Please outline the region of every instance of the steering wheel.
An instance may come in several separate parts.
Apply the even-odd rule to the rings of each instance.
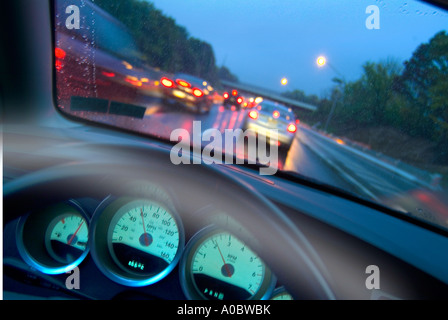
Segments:
[[[145,180],[158,184],[169,190],[178,197],[184,213],[181,218],[193,223],[196,219],[204,218],[192,212],[201,204],[212,206],[215,212],[224,212],[240,224],[245,234],[235,234],[245,241],[250,242],[250,246],[266,263],[293,296],[303,299],[335,299],[334,294],[326,277],[317,253],[303,234],[284,213],[248,184],[223,173],[219,166],[203,165],[174,165],[168,159],[170,153],[165,150],[149,146],[137,151],[138,155],[129,153],[128,157],[116,157],[117,148],[105,154],[104,159],[96,159],[96,161],[76,162],[44,169],[18,178],[4,186],[4,224],[29,211],[55,202],[80,197],[103,197],[114,193],[119,194],[125,192],[124,188],[129,182]]]

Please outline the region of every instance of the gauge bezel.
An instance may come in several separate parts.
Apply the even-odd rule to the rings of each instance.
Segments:
[[[238,239],[240,238],[230,231],[214,225],[210,225],[202,229],[195,234],[193,236],[188,242],[181,260],[179,266],[180,271],[179,274],[181,286],[186,297],[190,300],[207,300],[205,296],[198,289],[195,283],[191,269],[192,261],[198,247],[200,246],[211,237],[220,233],[229,233],[243,243],[245,242]],[[276,281],[276,277],[263,260],[265,271],[263,282],[257,292],[247,300],[264,300],[269,299],[274,289]],[[257,252],[250,250],[258,256]]]
[[[79,265],[86,257],[90,251],[90,236],[88,239],[85,249],[79,257],[72,262],[65,263],[56,259],[49,253],[47,245],[47,235],[48,229],[54,220],[63,215],[73,213],[82,217],[85,221],[89,229],[90,227],[90,218],[79,203],[72,199],[67,201],[55,204],[36,211],[30,212],[20,218],[17,225],[16,240],[18,251],[23,260],[29,265],[39,271],[46,274],[61,274],[69,272]]]
[[[96,209],[92,220],[89,238],[92,238],[91,254],[98,267],[103,274],[114,282],[127,286],[134,287],[139,287],[151,285],[165,278],[177,265],[183,253],[185,245],[185,231],[181,217],[172,205],[149,196],[127,196],[117,197],[110,195]],[[162,207],[175,219],[179,235],[179,241],[177,251],[173,259],[166,268],[157,273],[149,275],[135,273],[125,269],[115,260],[110,248],[110,230],[113,229],[112,222],[120,219],[121,215],[118,217],[120,209],[125,206],[134,201],[142,201],[154,203]]]

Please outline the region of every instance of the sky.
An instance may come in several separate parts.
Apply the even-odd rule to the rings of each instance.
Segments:
[[[191,36],[206,41],[212,45],[218,66],[226,66],[238,77],[240,82],[250,84],[279,92],[297,89],[302,90],[307,94],[316,94],[321,97],[328,94],[333,84],[332,79],[338,77],[348,81],[358,80],[362,73],[362,65],[369,61],[376,62],[389,59],[395,60],[400,64],[411,57],[414,50],[422,43],[428,42],[437,32],[448,29],[448,13],[437,8],[417,1],[379,0],[151,0],[152,3],[166,15],[175,19],[177,24],[185,27]],[[365,24],[371,13],[366,13],[366,9],[370,4],[379,8],[379,29],[368,29]],[[329,63],[320,69],[316,63],[318,55],[324,55]],[[287,86],[282,86],[280,82],[284,76],[289,80]]]

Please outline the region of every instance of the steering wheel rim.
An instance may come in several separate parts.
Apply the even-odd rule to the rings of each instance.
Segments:
[[[169,152],[151,147],[146,149],[145,161],[139,160],[116,161],[110,159],[91,162],[79,162],[54,167],[29,174],[12,181],[4,186],[4,223],[37,207],[60,201],[85,196],[103,197],[112,192],[120,192],[124,181],[145,180],[163,184],[164,187],[173,187],[177,190],[188,190],[188,201],[194,202],[205,193],[217,212],[224,212],[237,221],[250,234],[236,234],[244,241],[251,242],[250,246],[260,256],[276,275],[277,279],[284,284],[293,296],[302,299],[336,299],[327,279],[318,255],[305,236],[284,213],[252,187],[244,182],[225,174],[215,167],[208,165],[185,165],[177,166],[168,161]],[[203,218],[190,213],[188,218],[198,219]],[[50,191],[52,196],[47,196]]]

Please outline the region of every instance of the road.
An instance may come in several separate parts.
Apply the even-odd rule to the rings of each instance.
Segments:
[[[303,175],[319,181],[357,194],[363,197],[377,201],[395,194],[402,194],[410,190],[416,189],[422,186],[419,182],[404,174],[398,174],[392,170],[356,152],[349,147],[342,145],[331,139],[303,126],[299,126],[297,133],[288,154],[279,154],[277,166],[279,170],[287,170],[297,172]],[[225,129],[241,129],[248,110],[231,110],[215,103],[209,113],[197,114],[188,111],[178,105],[166,106],[155,100],[145,104],[147,108],[143,119],[135,119],[128,117],[119,117],[115,124],[119,126],[150,134],[155,133],[161,137],[169,140],[174,129],[184,129],[191,134],[195,125],[194,121],[199,121],[201,133],[210,128],[216,129],[223,134]],[[96,115],[93,120],[103,121],[107,117]],[[204,141],[204,145],[209,143]]]
[[[325,159],[326,164],[334,169],[343,179],[349,183],[356,189],[356,193],[373,200],[379,201],[392,195],[404,194],[408,191],[418,189],[424,186],[418,179],[411,175],[396,169],[381,161],[350,147],[344,145],[341,140],[334,140],[318,133],[308,128],[302,127],[297,137],[301,143],[309,148],[322,159]]]

